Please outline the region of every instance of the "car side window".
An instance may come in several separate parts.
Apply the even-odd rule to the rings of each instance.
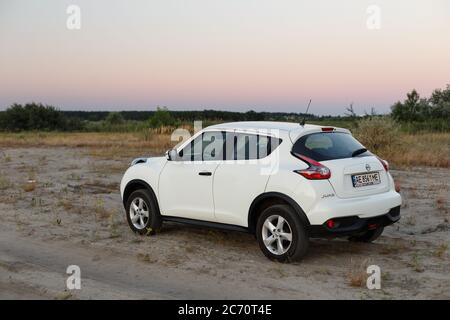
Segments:
[[[227,145],[226,160],[249,160],[262,159],[271,154],[273,150],[275,150],[281,142],[281,139],[276,138],[263,135],[252,134],[242,133],[236,134],[230,134],[231,137],[227,137]],[[228,151],[230,145],[232,148],[232,152]]]
[[[208,131],[203,133],[203,145],[202,151],[203,157],[203,161],[216,161],[223,160],[224,148],[224,144],[225,140],[224,137],[224,133],[219,131]]]
[[[180,161],[209,161],[222,160],[223,156],[224,146],[224,133],[220,131],[206,131],[198,136],[182,149],[179,153]]]
[[[183,149],[179,151],[179,161],[188,161],[201,160],[202,142],[202,135],[199,135],[194,139],[189,142]]]

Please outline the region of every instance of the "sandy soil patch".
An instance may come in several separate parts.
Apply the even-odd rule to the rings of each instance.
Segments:
[[[401,222],[386,229],[382,237],[373,244],[351,243],[345,240],[312,240],[308,256],[300,263],[282,264],[269,261],[261,253],[253,236],[248,234],[213,230],[169,223],[155,236],[136,236],[127,226],[118,188],[121,177],[131,159],[117,155],[109,159],[98,158],[83,148],[5,148],[0,155],[0,298],[30,298],[65,299],[90,298],[167,298],[330,299],[402,299],[407,298],[450,299],[450,259],[448,247],[449,239],[450,169],[415,168],[391,171],[401,185],[404,202]],[[80,265],[82,272],[82,290],[70,291],[65,290],[66,267],[71,264]],[[371,264],[380,265],[382,272],[382,290],[369,290],[365,287],[366,267]]]

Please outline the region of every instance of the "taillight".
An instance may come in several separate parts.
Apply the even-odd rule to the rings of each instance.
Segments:
[[[316,161],[305,156],[293,153],[293,155],[308,164],[310,166],[306,169],[301,170],[297,170],[293,171],[310,180],[315,180],[328,179],[331,177],[331,173],[330,169]]]
[[[332,132],[336,129],[335,128],[331,127],[322,127],[322,132]]]
[[[386,172],[390,171],[389,170],[389,165],[387,161],[382,159],[378,157],[377,157],[378,159],[382,164]]]
[[[326,221],[326,224],[329,229],[332,229],[336,227],[336,222],[332,219],[330,219]]]

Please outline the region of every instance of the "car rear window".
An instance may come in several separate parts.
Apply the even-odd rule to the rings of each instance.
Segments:
[[[294,145],[292,152],[297,153],[318,161],[334,160],[336,159],[351,158],[355,151],[365,147],[360,143],[350,134],[339,132],[322,132],[318,133],[314,133],[303,136],[298,139]],[[371,154],[368,151],[357,156],[366,156]]]

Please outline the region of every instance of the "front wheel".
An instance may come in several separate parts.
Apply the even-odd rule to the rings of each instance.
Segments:
[[[309,244],[309,239],[307,233],[306,228],[294,210],[289,205],[274,205],[264,210],[258,219],[256,230],[256,234],[259,245],[262,251],[269,259],[283,262],[298,261],[306,254]]]
[[[129,197],[125,206],[127,221],[131,229],[135,232],[141,234],[149,234],[153,233],[160,228],[162,224],[162,220],[154,200],[149,191],[145,189],[140,189],[133,192]]]

